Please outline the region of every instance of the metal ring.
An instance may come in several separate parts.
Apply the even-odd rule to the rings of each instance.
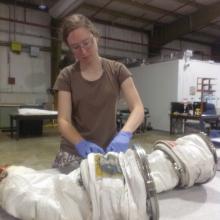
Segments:
[[[186,168],[184,164],[181,159],[174,151],[169,145],[167,142],[163,141],[156,141],[154,145],[154,150],[159,150],[166,154],[166,155],[172,164],[174,169],[174,170],[179,178],[179,181],[178,186],[180,187],[184,187],[188,185],[189,180],[189,176],[187,175]]]
[[[135,156],[137,160],[138,166],[142,175],[144,179],[146,191],[146,198],[147,196],[146,205],[146,209],[150,220],[158,220],[159,218],[159,205],[157,197],[156,189],[154,181],[151,175],[151,171],[149,165],[148,158],[147,160],[147,155],[142,147],[141,147],[137,145],[134,145],[130,148],[132,148],[135,154]]]
[[[214,178],[215,175],[217,170],[218,159],[216,149],[214,145],[209,138],[204,132],[201,132],[197,134],[201,139],[205,142],[213,156],[214,164],[213,172],[214,170],[213,176],[209,177],[211,178],[209,179],[208,180],[203,183],[205,183],[209,181]]]

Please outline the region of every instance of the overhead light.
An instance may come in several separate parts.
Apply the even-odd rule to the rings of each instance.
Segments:
[[[47,9],[47,6],[43,4],[40,4],[38,7],[40,8],[38,9],[45,10]]]
[[[47,8],[48,8],[46,4],[44,4],[42,0],[41,1],[41,2],[39,6],[37,7],[41,10],[47,10]]]

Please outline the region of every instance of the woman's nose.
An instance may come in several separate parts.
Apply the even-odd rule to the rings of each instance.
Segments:
[[[85,48],[81,48],[81,54],[83,55],[87,55],[88,53],[87,49]]]

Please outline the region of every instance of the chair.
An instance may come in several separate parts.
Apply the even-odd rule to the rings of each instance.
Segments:
[[[218,122],[218,119],[216,111],[215,105],[211,103],[206,103],[206,107],[204,112],[202,114],[200,122],[204,132],[209,133],[210,130],[217,127],[218,125],[217,126]],[[210,116],[215,116],[217,117],[211,118],[207,117]]]
[[[206,103],[206,107],[204,112],[203,113],[203,114],[210,115],[216,115],[216,109],[214,104],[210,103]]]
[[[213,129],[215,130],[210,130],[209,135],[209,137],[212,142],[216,147],[220,147],[220,130],[217,130]]]
[[[118,110],[116,116],[117,129],[119,132],[124,125],[127,120],[128,116],[129,118],[130,111],[127,109],[120,109],[122,110]]]
[[[116,116],[117,130],[120,131],[122,127],[123,127],[127,120],[129,116],[130,112],[128,109],[120,109],[122,110],[118,110]],[[148,120],[149,116],[150,118],[149,109],[145,107],[144,110],[144,120],[141,125],[137,128],[136,133],[143,133],[147,130],[151,130],[152,128],[149,123]]]
[[[209,133],[211,129],[216,128],[218,120],[218,118],[216,114],[216,109],[214,104],[210,103],[204,103],[203,108],[204,106],[204,110],[201,116],[199,121],[192,120],[188,120],[186,123],[186,125],[188,128],[189,133],[202,132],[200,131],[207,133],[207,134]],[[199,107],[199,105],[201,105],[201,103],[197,102],[199,103],[195,103],[198,105],[197,107]],[[210,116],[214,116],[215,117],[210,117]],[[194,103],[194,105],[195,107],[196,105]]]

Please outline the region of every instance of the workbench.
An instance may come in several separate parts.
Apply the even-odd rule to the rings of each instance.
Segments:
[[[43,120],[52,120],[57,119],[58,114],[57,113],[55,114],[41,114],[37,115],[33,114],[26,115],[18,114],[11,114],[10,117],[10,128],[11,138],[15,137],[14,136],[14,131],[16,139],[19,139],[21,136],[22,127],[22,123],[29,122],[29,124],[26,124],[26,130],[27,129],[31,129],[36,131],[37,128],[37,134],[42,135],[43,127]],[[29,128],[27,128],[28,125]],[[36,127],[36,128],[34,127],[35,125]],[[15,127],[14,125],[15,123]]]
[[[212,129],[213,127],[217,128],[218,126],[220,115],[198,115],[200,116],[195,115],[191,115],[183,113],[173,114],[174,113],[170,114],[170,134],[174,134],[175,132],[176,125],[180,122],[182,126],[181,131],[182,134],[185,134],[185,126],[188,120],[193,120],[198,122],[199,123],[201,119],[202,120],[207,123],[210,123],[212,125]]]

